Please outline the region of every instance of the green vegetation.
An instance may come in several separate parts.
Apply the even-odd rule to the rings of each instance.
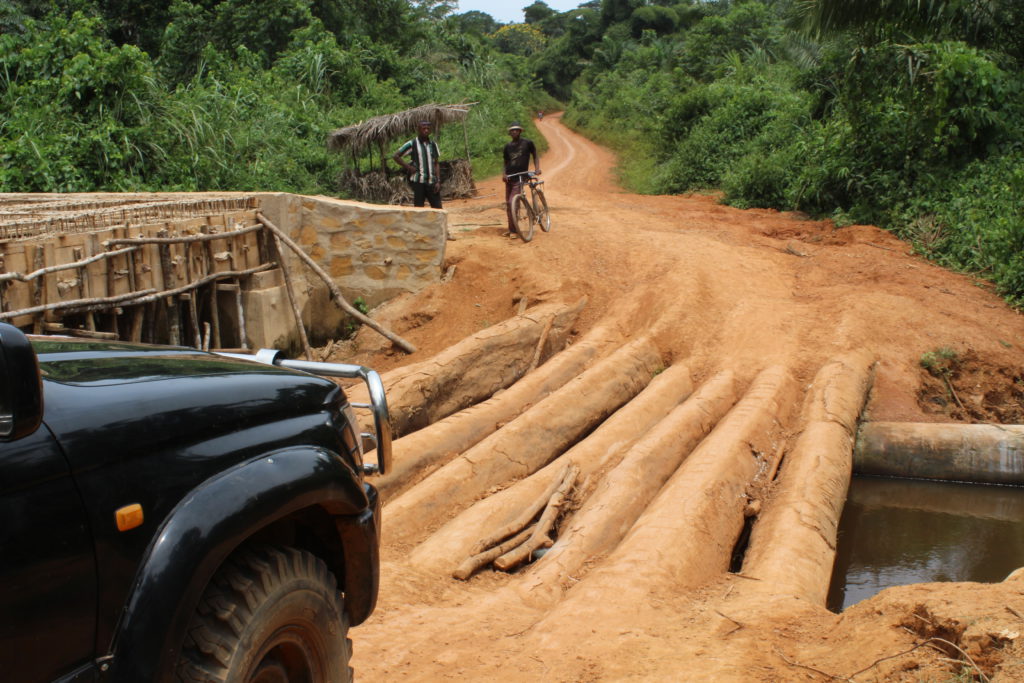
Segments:
[[[936,377],[948,377],[955,369],[959,360],[958,354],[955,350],[948,347],[941,347],[934,350],[926,352],[922,355],[919,362],[922,368],[926,369],[930,374]]]
[[[430,0],[275,0],[257,3],[234,0],[176,0],[148,3],[137,0],[63,0],[54,4],[19,0],[0,4],[0,191],[127,191],[266,190],[336,194],[338,176],[352,160],[326,150],[325,139],[330,130],[374,116],[432,102],[479,102],[470,116],[468,147],[480,175],[496,173],[508,123],[552,102],[534,82],[526,58],[495,47],[497,25],[481,23],[474,13],[453,16],[447,3]],[[461,125],[442,129],[438,141],[447,158],[465,156],[466,142]]]
[[[478,178],[498,172],[507,122],[519,118],[540,144],[530,114],[567,104],[566,122],[620,152],[622,180],[635,190],[653,193],[719,190],[730,205],[797,210],[834,218],[837,224],[873,223],[891,230],[943,265],[988,277],[1011,303],[1024,306],[1024,77],[1024,4],[1013,0],[879,0],[591,0],[566,13],[538,0],[524,7],[524,24],[501,25],[484,12],[456,13],[448,0],[159,0],[61,0],[0,2],[0,189],[7,191],[176,190],[273,190],[336,194],[338,176],[352,160],[326,151],[325,137],[333,128],[429,102],[478,102],[470,118],[468,146]],[[438,137],[445,157],[463,157],[466,143],[460,126],[447,126]]]

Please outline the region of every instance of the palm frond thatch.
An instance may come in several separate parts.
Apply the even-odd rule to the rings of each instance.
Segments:
[[[351,150],[354,154],[360,154],[375,145],[388,143],[400,137],[414,132],[419,121],[428,120],[432,122],[436,131],[442,124],[464,121],[474,103],[441,105],[437,104],[427,104],[400,112],[376,116],[362,122],[337,129],[330,133],[327,140],[328,148],[333,151]]]

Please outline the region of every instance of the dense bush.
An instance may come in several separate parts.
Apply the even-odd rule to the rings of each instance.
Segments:
[[[0,37],[0,191],[267,190],[334,194],[339,174],[352,159],[326,151],[325,140],[332,128],[429,102],[478,102],[464,134],[460,125],[439,132],[446,158],[464,157],[467,143],[479,173],[496,173],[509,120],[526,119],[540,107],[551,108],[552,99],[538,89],[526,57],[501,53],[487,36],[462,31],[457,17],[447,19],[432,4],[401,0],[274,0],[262,3],[173,0],[152,11],[153,20],[166,22],[158,29],[145,24],[146,8],[127,0],[70,0],[44,8],[33,3],[5,4],[0,19],[5,30]]]

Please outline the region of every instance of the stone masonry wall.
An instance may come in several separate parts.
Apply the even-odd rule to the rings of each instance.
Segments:
[[[440,280],[444,265],[448,213],[442,210],[370,204],[324,197],[281,194],[261,194],[260,199],[264,214],[295,240],[337,283],[350,302],[359,297],[371,308],[400,294],[415,291]],[[330,300],[325,285],[290,252],[288,263],[294,279],[305,325],[314,342],[340,336],[345,316]],[[295,336],[289,333],[286,341],[280,334],[287,332],[276,322],[282,318],[290,324],[292,316],[279,286],[270,286],[267,291],[255,290],[249,293],[254,305],[260,296],[274,304],[262,313],[254,311],[246,325],[253,346],[295,346]],[[267,318],[262,324],[258,317]]]

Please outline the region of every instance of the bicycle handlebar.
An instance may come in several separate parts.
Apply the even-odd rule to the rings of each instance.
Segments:
[[[512,174],[507,174],[505,178],[512,178],[518,176],[524,175],[530,178],[535,178],[538,174],[533,171],[527,171],[525,172],[520,172]]]

